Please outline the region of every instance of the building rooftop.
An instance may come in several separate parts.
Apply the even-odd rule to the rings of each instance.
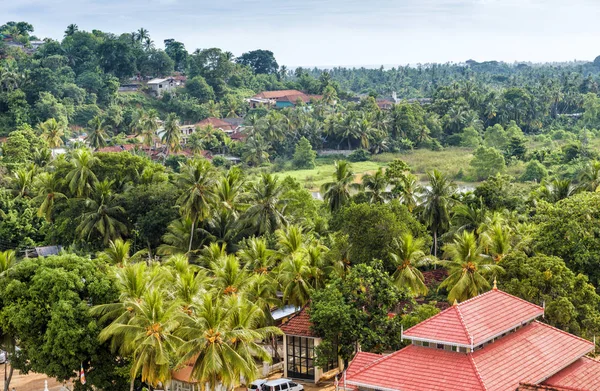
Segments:
[[[460,391],[464,390],[503,391],[547,389],[568,390],[600,390],[600,362],[584,357],[595,349],[595,345],[591,342],[538,321],[530,319],[544,309],[495,289],[489,292],[454,306],[408,330],[420,330],[431,340],[431,333],[435,333],[436,338],[455,339],[465,337],[486,341],[467,353],[449,350],[451,344],[432,344],[420,346],[420,341],[387,356],[359,352],[346,370],[347,384],[352,388],[376,389],[384,391]],[[508,330],[507,326],[515,324],[515,319],[524,322]],[[488,338],[499,330],[507,330],[494,338]],[[454,331],[435,330],[436,327]]]
[[[478,346],[511,330],[543,315],[545,309],[541,307],[496,289],[494,289],[481,295],[451,307],[405,331],[403,335],[405,339],[444,343],[465,347]]]
[[[315,337],[311,329],[311,324],[308,312],[307,311],[307,307],[305,307],[294,316],[290,317],[288,321],[280,326],[278,327],[287,335],[298,336],[311,337]]]
[[[254,96],[253,98],[264,99],[275,99],[282,98],[287,96],[302,95],[306,95],[302,92],[297,90],[280,90],[276,91],[264,91]]]
[[[583,357],[577,361],[544,382],[545,385],[568,390],[575,391],[600,390],[600,361],[598,361],[588,357]]]

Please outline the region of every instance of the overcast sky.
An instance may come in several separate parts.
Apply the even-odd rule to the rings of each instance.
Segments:
[[[600,0],[215,0],[1,0],[0,19],[31,22],[37,36],[61,39],[66,26],[74,22],[83,30],[98,29],[115,33],[129,32],[145,26],[159,48],[166,37],[182,41],[190,52],[197,48],[219,47],[237,54],[258,48],[273,50],[279,63],[290,66],[373,65],[391,65],[436,62],[463,62],[468,59],[541,62],[552,61],[593,60],[600,52]]]

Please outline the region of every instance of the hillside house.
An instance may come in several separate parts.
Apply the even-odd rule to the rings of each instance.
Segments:
[[[280,90],[278,91],[264,91],[248,99],[249,104],[253,108],[264,106],[272,107],[277,109],[296,106],[299,101],[308,104],[312,100],[318,100],[322,99],[322,95],[310,95],[297,90]]]
[[[171,91],[178,87],[183,85],[183,82],[172,77],[167,78],[156,78],[148,81],[147,84],[154,95],[158,96],[162,96],[163,93]]]
[[[345,373],[345,391],[385,390],[390,391],[458,391],[467,390],[478,391],[553,390],[600,390],[600,362],[585,356],[595,350],[594,343],[547,325],[538,319],[544,316],[543,308],[501,291],[494,287],[491,291],[451,307],[403,332],[401,339],[410,341],[410,345],[387,356],[358,352]]]

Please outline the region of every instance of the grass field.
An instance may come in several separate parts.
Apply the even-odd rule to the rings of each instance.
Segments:
[[[422,182],[426,181],[426,172],[436,169],[446,174],[460,186],[471,187],[477,182],[471,182],[463,178],[469,174],[469,164],[473,156],[473,150],[468,148],[448,147],[442,151],[418,150],[402,153],[386,153],[374,156],[372,161],[351,163],[352,170],[356,175],[355,182],[361,182],[363,174],[375,172],[378,168],[386,166],[395,159],[403,159],[411,168],[412,173],[416,175]],[[288,176],[292,177],[312,191],[318,191],[321,185],[331,180],[334,172],[334,160],[330,157],[317,158],[317,168],[306,170],[286,170],[273,174],[282,178]],[[518,178],[525,171],[525,165],[522,161],[507,167],[506,174]]]

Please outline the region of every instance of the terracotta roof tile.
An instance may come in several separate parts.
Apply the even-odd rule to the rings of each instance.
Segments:
[[[377,360],[357,370],[358,365],[349,368],[347,382],[352,385],[375,389],[397,390],[404,391],[430,390],[461,391],[465,390],[512,391],[518,388],[521,383],[537,384],[557,373],[554,378],[557,383],[560,379],[567,383],[568,373],[559,378],[561,369],[568,367],[594,348],[593,343],[539,322],[534,322],[472,353],[462,353],[411,345],[395,353]],[[582,369],[574,366],[571,373],[586,372]],[[578,376],[574,376],[569,382],[576,382]],[[361,356],[360,361],[366,361]]]
[[[365,367],[385,357],[383,355],[366,352],[358,352],[348,366],[346,373],[347,376],[351,376],[361,370]]]
[[[347,384],[368,388],[407,391],[461,391],[468,390],[472,391],[485,390],[478,376],[475,368],[469,356],[464,353],[458,353],[412,345],[381,359],[352,375],[347,375]]]
[[[583,357],[574,363],[556,374],[544,382],[545,385],[576,391],[593,391],[600,390],[600,361],[595,360],[588,357]]]
[[[515,390],[521,382],[535,384],[539,383],[560,371],[594,349],[593,343],[539,322],[535,321],[519,330],[500,339],[471,354],[488,390],[493,391]]]
[[[279,90],[275,91],[264,91],[259,93],[252,98],[269,99],[276,99],[284,97],[290,95],[306,95],[302,92],[297,90]]]
[[[429,319],[405,331],[404,336],[408,339],[415,337],[421,339],[469,346],[473,343],[476,346],[537,317],[543,315],[543,308],[501,291],[495,289],[443,311]]]
[[[229,123],[221,119],[214,117],[209,117],[195,124],[194,126],[204,127],[210,125],[211,125],[216,128],[219,128],[223,130],[233,130],[233,126]]]
[[[309,315],[307,311],[307,306],[300,311],[300,312],[293,316],[285,323],[278,327],[287,335],[301,336],[310,337],[315,337],[311,330],[311,324]]]

